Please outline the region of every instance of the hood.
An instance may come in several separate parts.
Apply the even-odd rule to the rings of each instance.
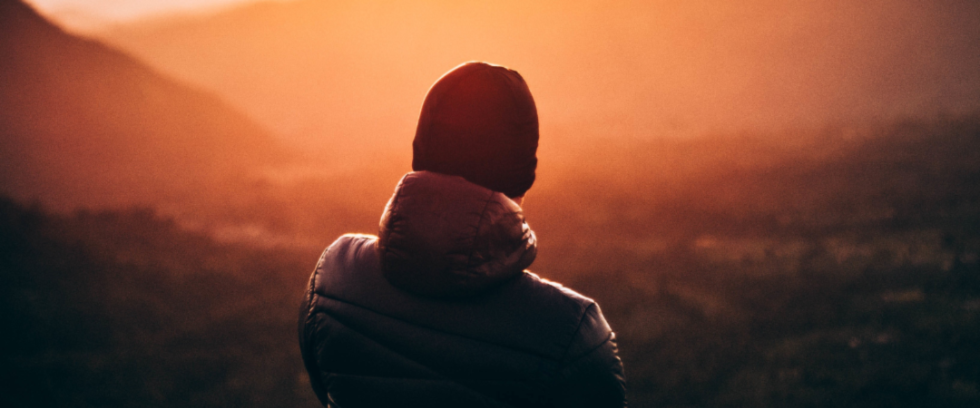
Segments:
[[[524,219],[522,208],[505,195],[470,182],[461,177],[423,171],[409,173],[402,178],[386,207],[381,220],[378,245],[384,276],[392,285],[415,294],[437,297],[462,297],[476,295],[521,274],[533,261],[536,255],[536,238]]]
[[[506,67],[479,62],[469,62],[456,67],[438,80],[430,89],[423,103],[413,144],[413,170],[457,175],[477,184],[513,197],[522,196],[534,183],[537,162],[536,153],[539,137],[539,127],[536,106],[527,84],[519,73]]]

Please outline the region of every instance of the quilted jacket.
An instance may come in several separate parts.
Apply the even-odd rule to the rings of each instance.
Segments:
[[[299,333],[302,355],[314,391],[325,406],[339,408],[380,407],[625,407],[625,383],[614,335],[595,301],[525,270],[535,258],[536,240],[517,204],[503,195],[457,177],[422,171],[409,173],[401,180],[382,217],[379,236],[347,234],[338,239],[324,251],[312,275],[300,310]]]

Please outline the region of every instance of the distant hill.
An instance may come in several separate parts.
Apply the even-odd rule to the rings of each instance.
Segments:
[[[232,187],[230,183],[253,170],[289,160],[291,153],[277,144],[263,128],[216,97],[167,78],[136,59],[96,41],[69,35],[17,0],[0,0],[0,175],[0,191],[19,200],[38,200],[53,208],[68,209],[79,206],[116,206],[177,201],[193,197],[215,196]]]
[[[587,148],[582,140],[609,139],[639,140],[746,131],[794,129],[910,117],[929,119],[940,113],[959,114],[980,111],[980,2],[969,0],[927,2],[912,0],[809,0],[790,2],[775,0],[618,2],[614,4],[595,0],[475,1],[296,0],[259,2],[211,15],[162,17],[101,31],[98,37],[137,56],[166,73],[214,91],[281,136],[304,147],[330,152],[345,148],[351,157],[389,147],[406,158],[423,96],[430,85],[448,69],[466,60],[481,59],[510,66],[525,75],[539,107],[542,155]]]

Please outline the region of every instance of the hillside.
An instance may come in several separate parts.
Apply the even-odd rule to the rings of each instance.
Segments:
[[[348,1],[301,0],[252,4],[212,15],[164,17],[106,29],[96,35],[176,77],[212,90],[295,145],[359,163],[366,151],[392,150],[405,163],[422,99],[429,86],[452,66],[475,58],[514,67],[526,78],[539,109],[542,130],[541,149],[546,154],[590,148],[589,142],[600,139],[645,141],[726,133],[818,128],[828,124],[967,113],[980,110],[980,2],[960,0],[935,3],[910,0],[877,0],[864,2],[808,0],[789,3],[774,0],[623,2],[615,4],[593,0],[545,1]]]
[[[618,336],[633,407],[975,407],[980,405],[980,149],[980,43],[977,2],[805,1],[801,10],[762,0],[726,6],[701,16],[695,2],[661,2],[617,26],[633,9],[587,1],[529,2],[522,13],[508,13],[511,3],[460,2],[446,10],[425,2],[396,3],[305,0],[260,4],[210,17],[166,19],[102,34],[152,67],[95,41],[66,34],[17,1],[0,1],[0,282],[0,407],[308,407],[317,405],[298,355],[295,327],[297,301],[320,251],[343,232],[375,233],[381,211],[407,164],[415,117],[427,85],[463,57],[510,61],[528,78],[543,116],[538,178],[523,207],[541,246],[532,271],[597,299]],[[315,160],[297,159],[264,129],[318,152]],[[705,133],[690,132],[671,127],[672,114],[705,119]],[[787,120],[784,128],[760,130],[739,126],[770,115]],[[677,20],[649,18],[657,6],[679,13]],[[841,118],[819,126],[807,119]],[[725,120],[745,113],[747,122]]]
[[[976,346],[980,329],[980,176],[980,119],[960,118],[890,125],[822,148],[801,137],[793,149],[750,138],[731,144],[650,145],[630,155],[614,146],[603,152],[624,159],[595,178],[563,179],[562,189],[541,189],[529,197],[528,218],[540,238],[541,254],[531,269],[598,300],[617,335],[628,378],[631,407],[745,406],[974,407],[980,400],[980,358]],[[303,187],[268,195],[253,208],[277,208],[273,215],[318,232],[319,247],[306,250],[221,243],[202,233],[189,232],[150,209],[81,211],[66,216],[0,199],[0,279],[0,323],[12,333],[0,340],[0,403],[7,407],[100,406],[143,407],[232,405],[245,407],[317,405],[302,370],[295,339],[295,303],[320,249],[334,239],[337,226],[351,220],[371,229],[380,209],[350,205],[366,190],[333,198],[335,183],[318,179]],[[674,179],[645,173],[644,158],[655,151],[668,151],[659,166],[675,169]],[[353,184],[373,176],[353,173],[337,178]],[[700,163],[685,166],[692,150],[703,152]],[[262,213],[245,219],[262,223]]]
[[[39,208],[26,208],[0,197],[0,311],[0,322],[6,329],[0,341],[0,405],[10,407],[204,407],[233,405],[242,407],[315,406],[315,397],[306,382],[295,336],[296,305],[317,254],[218,244],[203,235],[181,231],[173,220],[157,216],[149,208],[118,211],[77,212],[70,216],[49,214]]]
[[[0,119],[0,191],[21,201],[38,200],[55,208],[67,209],[79,206],[124,206],[139,203],[164,203],[206,197],[212,200],[229,191],[232,178],[242,179],[257,168],[287,161],[292,155],[271,138],[267,131],[211,94],[192,88],[158,73],[147,65],[99,42],[68,35],[18,0],[1,0],[0,9]]]

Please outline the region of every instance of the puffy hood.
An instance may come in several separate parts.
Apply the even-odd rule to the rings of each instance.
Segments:
[[[394,286],[416,294],[439,297],[463,297],[478,294],[518,275],[533,262],[536,255],[536,238],[524,219],[522,209],[505,195],[470,182],[461,177],[423,171],[409,173],[402,178],[387,206],[381,220],[378,245],[384,276]]]

